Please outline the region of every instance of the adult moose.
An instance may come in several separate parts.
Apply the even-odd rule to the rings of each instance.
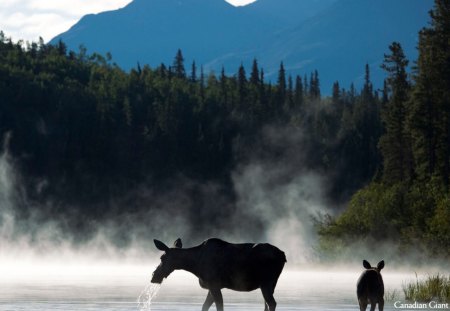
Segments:
[[[225,288],[238,291],[252,291],[260,288],[265,301],[265,311],[274,311],[276,307],[276,302],[273,295],[277,282],[286,261],[285,253],[270,244],[253,244],[249,243],[239,244],[232,244],[216,238],[212,238],[195,247],[183,249],[181,239],[177,239],[171,249],[160,241],[154,240],[155,246],[164,253],[161,257],[161,262],[153,274],[151,283],[160,283],[175,270],[185,270],[192,273],[199,278],[200,286],[209,291],[201,311],[207,311],[214,302],[218,311],[224,311],[221,289]]]
[[[363,260],[363,265],[366,269],[361,275],[357,283],[357,295],[360,308],[360,311],[365,311],[369,302],[371,305],[371,311],[374,311],[377,303],[379,311],[383,311],[384,305],[384,286],[383,279],[380,272],[384,267],[384,261],[380,261],[376,267],[372,267],[368,261]]]

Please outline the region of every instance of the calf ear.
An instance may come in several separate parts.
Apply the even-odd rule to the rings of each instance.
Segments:
[[[382,270],[383,269],[385,265],[384,260],[383,260],[379,262],[377,266],[378,271],[379,270]]]
[[[179,238],[174,242],[173,247],[176,248],[182,248],[182,242],[180,238]]]
[[[371,269],[372,268],[369,262],[365,260],[363,260],[363,264],[364,268],[369,269]]]
[[[170,248],[167,246],[162,242],[158,240],[154,239],[154,243],[157,249],[158,249],[165,252]]]

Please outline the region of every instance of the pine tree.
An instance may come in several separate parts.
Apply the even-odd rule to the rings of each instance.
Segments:
[[[279,103],[281,106],[284,102],[286,97],[286,90],[287,86],[286,81],[286,74],[283,62],[281,62],[278,74],[277,85],[277,91]]]
[[[246,111],[249,116],[249,119],[252,124],[253,121],[258,122],[261,116],[261,110],[260,87],[260,74],[257,61],[255,58],[253,61],[251,75],[250,73],[249,88],[249,93]],[[254,125],[256,123],[253,123],[253,127]]]
[[[288,79],[286,97],[286,108],[288,112],[292,110],[294,106],[294,91],[293,80],[291,75],[289,75]]]
[[[382,95],[381,104],[382,108],[386,105],[389,99],[389,97],[388,92],[389,94],[387,82],[388,81],[384,80],[383,85]]]
[[[406,119],[407,115],[406,106],[408,102],[410,85],[407,78],[407,74],[406,70],[408,63],[401,46],[398,42],[394,42],[389,46],[390,54],[385,54],[384,62],[381,67],[388,73],[387,83],[391,96],[389,101],[384,108],[382,113],[382,117],[385,127],[385,133],[380,140],[379,145],[383,158],[384,169],[383,174],[383,179],[388,183],[394,183],[409,180],[412,176],[412,169],[410,143],[410,139],[406,131]]]
[[[295,106],[297,109],[303,106],[304,92],[302,79],[298,74],[296,78],[295,89],[295,96],[294,103],[295,101]]]
[[[309,86],[309,94],[310,98],[314,98],[315,96],[315,85],[314,76],[313,72],[310,73]]]
[[[195,83],[197,80],[197,70],[195,61],[193,61],[191,69],[191,75],[190,80]]]
[[[260,77],[257,60],[255,59],[254,59],[252,67],[252,71],[250,77],[250,83],[254,86],[258,86],[260,82],[260,80],[259,82]]]
[[[227,81],[227,78],[225,74],[225,70],[223,66],[221,70],[220,80],[219,78],[220,87],[222,102],[226,105],[228,101]]]
[[[363,89],[362,94],[366,99],[370,99],[373,98],[373,86],[370,79],[370,68],[368,64],[366,64],[365,69],[365,76]]]
[[[203,66],[201,66],[200,79],[199,84],[200,82],[200,98],[202,103],[204,102],[205,98],[205,78]]]
[[[318,70],[315,70],[314,73],[315,91],[315,98],[320,99],[321,97],[320,83]]]
[[[305,73],[303,81],[304,83],[304,92],[303,92],[305,97],[309,97],[310,96],[309,91],[308,79],[306,74]]]
[[[244,67],[242,63],[238,70],[238,106],[240,110],[245,108],[245,101],[247,97],[247,81],[246,72]]]
[[[431,18],[431,27],[423,29],[419,35],[419,55],[415,77],[416,84],[414,89],[409,123],[413,140],[413,150],[416,167],[416,172],[419,178],[424,179],[434,175],[439,177],[445,184],[449,185],[450,171],[450,2],[446,0],[435,0],[434,9],[430,12]]]
[[[157,72],[158,72],[161,79],[165,79],[166,78],[168,73],[167,74],[167,69],[164,63],[161,63],[161,64],[158,69]]]
[[[321,95],[320,86],[319,75],[317,70],[315,70],[315,71],[311,73],[309,87],[309,94],[310,98],[315,99],[320,99]]]
[[[182,79],[186,78],[186,73],[184,65],[184,57],[183,57],[181,49],[178,49],[177,53],[174,60],[173,65],[170,70],[174,73],[175,77]]]
[[[341,95],[341,91],[340,89],[339,82],[337,81],[333,84],[332,93],[332,102],[335,104],[339,103]]]

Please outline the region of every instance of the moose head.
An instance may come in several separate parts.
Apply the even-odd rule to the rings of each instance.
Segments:
[[[180,268],[179,257],[176,251],[182,248],[182,242],[179,237],[174,243],[172,248],[170,248],[162,242],[155,239],[154,241],[155,247],[165,253],[160,257],[161,261],[159,265],[153,273],[151,283],[158,283],[158,284],[162,283],[164,279],[168,277],[173,271]]]

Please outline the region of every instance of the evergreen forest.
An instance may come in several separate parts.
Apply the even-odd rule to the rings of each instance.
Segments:
[[[383,88],[377,90],[371,83],[369,66],[360,69],[365,75],[365,85],[360,89],[335,83],[331,91],[322,92],[318,71],[299,76],[288,76],[281,62],[277,81],[266,81],[263,67],[255,59],[250,69],[241,65],[233,76],[203,70],[201,64],[185,64],[182,51],[174,51],[173,64],[162,64],[156,68],[138,64],[131,71],[125,71],[115,64],[111,55],[88,54],[82,46],[78,52],[68,51],[63,41],[56,44],[14,42],[0,32],[0,134],[3,158],[7,157],[16,170],[15,181],[20,185],[13,196],[15,213],[23,225],[37,214],[62,221],[67,229],[89,235],[97,223],[110,219],[133,217],[145,221],[145,214],[166,208],[154,198],[183,191],[182,207],[201,236],[211,226],[232,230],[232,220],[238,207],[233,179],[239,168],[254,161],[275,162],[291,151],[290,173],[279,178],[289,179],[312,170],[326,179],[326,187],[322,190],[335,213],[314,216],[322,252],[334,257],[354,241],[394,241],[400,252],[411,248],[448,259],[450,252],[450,1],[436,0],[429,25],[419,33],[418,60],[406,60],[400,42],[393,42],[386,50],[382,67],[387,75]],[[258,220],[248,219],[256,229]]]

